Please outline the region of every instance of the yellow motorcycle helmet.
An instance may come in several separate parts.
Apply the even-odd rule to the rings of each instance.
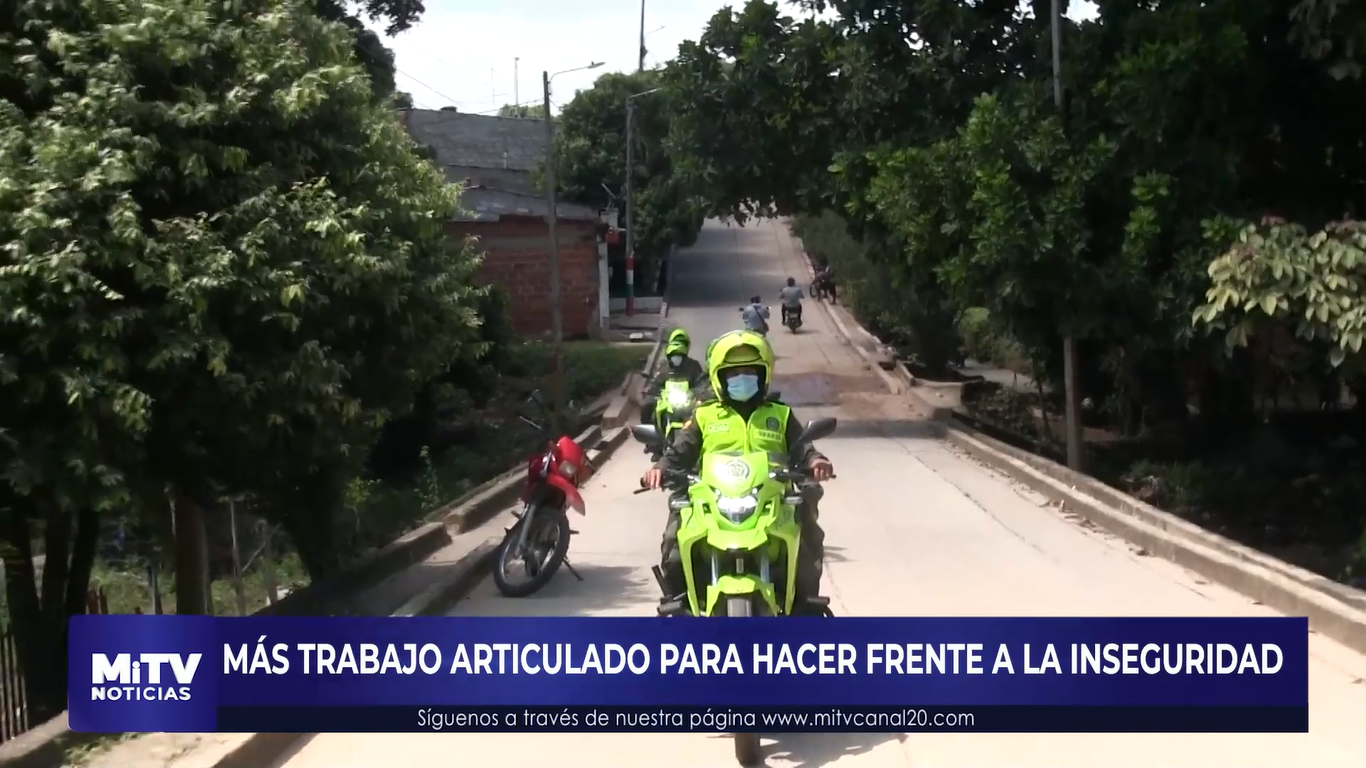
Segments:
[[[741,367],[760,367],[764,371],[761,392],[766,392],[771,383],[775,361],[775,356],[771,345],[763,335],[748,330],[736,330],[720,336],[709,345],[706,357],[708,376],[714,392],[719,398],[725,391],[720,374],[727,369]]]
[[[664,352],[666,358],[671,356],[678,355],[686,356],[690,350],[690,336],[684,329],[679,328],[672,331],[669,336],[667,342]]]

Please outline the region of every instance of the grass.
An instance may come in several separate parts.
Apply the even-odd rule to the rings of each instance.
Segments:
[[[109,614],[131,614],[140,609],[144,614],[152,614],[154,610],[153,596],[146,569],[129,563],[110,563],[98,562],[93,570],[90,585],[92,589],[103,589],[107,601]],[[276,587],[280,594],[307,586],[309,579],[297,556],[291,553],[279,559],[275,566]],[[253,564],[243,575],[243,588],[248,615],[266,606],[268,602],[262,570],[258,564]],[[231,579],[215,579],[211,586],[212,603],[215,616],[238,616],[236,592]],[[174,575],[168,571],[160,574],[158,579],[164,614],[175,614]]]
[[[437,454],[424,450],[422,471],[408,482],[385,484],[372,479],[354,480],[346,499],[350,526],[363,541],[387,541],[425,520],[436,509],[523,461],[543,438],[517,419],[518,413],[526,413],[526,399],[532,391],[541,390],[548,402],[551,350],[545,343],[526,342],[509,350],[500,382],[499,395],[468,418],[466,439]],[[564,344],[564,390],[569,418],[576,432],[589,425],[581,423],[580,413],[596,399],[614,388],[630,373],[641,368],[650,351],[650,345],[616,345],[604,342],[584,341]]]
[[[63,750],[62,768],[78,768],[90,762],[95,758],[121,744],[132,740],[142,735],[137,733],[123,733],[119,734],[102,734],[96,735],[91,739],[68,747]]]

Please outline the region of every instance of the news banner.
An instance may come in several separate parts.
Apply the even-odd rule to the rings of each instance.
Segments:
[[[72,730],[89,732],[746,732],[777,733],[846,731],[1103,732],[1308,732],[1308,625],[1304,618],[848,618],[826,619],[466,618],[232,618],[122,615],[72,617],[69,646],[69,720]]]

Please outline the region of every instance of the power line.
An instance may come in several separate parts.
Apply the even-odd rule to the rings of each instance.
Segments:
[[[538,99],[539,100],[528,101],[513,105],[503,105],[506,106],[513,106],[520,107],[537,106],[542,105],[542,101]],[[499,112],[504,107],[500,107],[495,109],[478,112],[468,112],[464,114],[487,115]]]
[[[395,72],[411,80],[415,83],[440,97],[445,99],[453,105],[458,104],[458,100],[451,97],[430,86],[409,74],[399,69],[395,68]]]

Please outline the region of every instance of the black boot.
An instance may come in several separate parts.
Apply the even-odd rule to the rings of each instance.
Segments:
[[[820,592],[824,562],[824,533],[817,523],[819,515],[818,502],[823,496],[823,490],[816,484],[800,489],[805,501],[799,511],[802,530],[802,539],[797,562],[796,591],[793,613],[799,616],[829,616],[829,599],[821,596]]]
[[[681,523],[681,514],[673,509],[671,504],[661,546],[661,564],[654,569],[656,578],[663,593],[660,602],[659,613],[665,616],[687,611],[686,593],[687,589],[677,537],[678,530]],[[677,492],[669,495],[671,502],[677,496]]]

